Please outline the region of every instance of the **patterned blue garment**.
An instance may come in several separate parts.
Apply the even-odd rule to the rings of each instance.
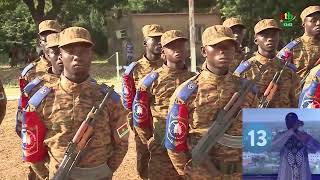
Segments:
[[[312,135],[307,134],[308,138],[304,143],[294,136],[294,130],[287,130],[287,131],[280,133],[273,138],[272,145],[272,150],[275,151],[280,152],[280,165],[278,173],[278,180],[312,180],[311,175],[308,158],[308,153],[315,153],[320,150],[320,143],[311,136]]]

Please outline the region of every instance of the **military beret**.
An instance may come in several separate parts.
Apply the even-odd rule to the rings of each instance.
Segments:
[[[46,20],[42,21],[39,25],[39,33],[37,34],[40,34],[46,31],[60,32],[61,31],[61,27],[57,21],[53,20]]]
[[[302,24],[304,20],[307,16],[316,12],[320,12],[320,6],[310,6],[306,8],[302,11],[302,12],[300,16],[302,20]]]
[[[163,33],[164,32],[163,27],[157,24],[149,24],[151,25],[147,25],[143,26],[142,30],[144,38],[145,37],[152,37],[161,36]]]
[[[47,43],[46,41],[46,48],[50,48],[52,47],[59,46],[59,33],[51,33],[53,34],[49,34],[46,39]]]
[[[188,40],[188,38],[184,35],[182,31],[178,30],[169,30],[171,31],[166,31],[161,37],[161,45],[164,46],[174,41],[179,39]]]
[[[273,19],[265,19],[261,20],[255,25],[254,30],[255,34],[256,34],[264,30],[269,29],[276,29],[281,30],[281,29],[278,25],[276,21]]]
[[[237,45],[237,43],[236,39],[235,39],[231,29],[222,25],[214,25],[216,26],[212,26],[205,29],[202,35],[202,42],[203,46],[212,45],[214,45],[227,40],[230,40],[236,43]]]
[[[226,27],[229,27],[230,28],[234,26],[239,25],[245,27],[241,20],[237,18],[231,17],[233,18],[229,18],[224,21],[222,25]]]
[[[78,43],[86,43],[92,46],[95,44],[92,41],[89,31],[84,28],[80,27],[70,27],[65,29],[60,33],[59,42],[59,47],[61,47],[69,44]]]

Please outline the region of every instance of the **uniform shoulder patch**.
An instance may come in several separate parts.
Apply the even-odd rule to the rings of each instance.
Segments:
[[[24,91],[26,94],[29,94],[33,88],[42,82],[42,79],[39,77],[37,77],[34,79],[29,83],[25,86]]]
[[[159,74],[159,73],[154,71],[150,73],[149,73],[144,79],[142,83],[142,85],[146,88],[147,88],[151,87],[152,83],[158,78]]]
[[[182,89],[177,93],[177,98],[185,102],[186,102],[191,95],[197,90],[198,86],[194,81],[190,80],[190,81],[183,85]]]
[[[245,72],[251,67],[251,63],[250,59],[248,60],[244,60],[246,61],[241,62],[234,72],[233,74],[236,76],[238,76],[238,77]]]
[[[32,96],[28,102],[29,105],[31,105],[36,108],[40,105],[43,100],[44,99],[46,98],[49,93],[50,93],[52,89],[46,86],[41,87],[33,96]]]
[[[108,93],[108,92],[110,88],[109,86],[105,84],[101,84],[100,87],[101,92],[105,94]],[[113,92],[111,96],[112,98],[115,102],[119,102],[120,98],[120,95],[114,91]]]
[[[30,70],[34,67],[35,67],[36,64],[35,63],[31,63],[25,67],[21,73],[21,77],[24,77],[29,71]]]
[[[137,64],[137,62],[132,62],[128,67],[127,65],[126,71],[125,69],[124,75],[129,75],[134,69],[134,68]]]

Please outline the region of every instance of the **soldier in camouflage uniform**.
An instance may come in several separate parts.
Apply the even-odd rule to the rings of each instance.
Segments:
[[[25,68],[20,78],[24,79],[28,82],[27,83],[32,81],[35,77],[43,75],[47,71],[50,66],[51,68],[51,63],[46,59],[44,55],[42,55],[39,59],[33,62],[26,67]],[[43,51],[45,49],[46,41],[46,39],[48,35],[53,33],[57,33],[61,31],[61,27],[58,23],[57,21],[51,20],[44,20],[46,21],[42,21],[39,25],[39,33],[40,45]]]
[[[302,41],[293,49],[293,62],[296,66],[298,69],[298,73],[301,78],[305,78],[306,76],[309,72],[315,65],[316,61],[320,58],[320,6],[309,6],[303,10],[300,16],[302,21],[302,25],[304,28],[304,35],[298,38]]]
[[[209,168],[204,165],[192,165],[190,153],[201,137],[206,133],[216,117],[220,109],[224,107],[234,94],[241,88],[240,79],[232,74],[229,70],[229,66],[235,55],[235,49],[239,46],[230,28],[219,25],[207,28],[203,33],[202,38],[203,47],[201,49],[202,54],[206,59],[206,66],[200,74],[190,79],[178,87],[170,100],[170,110],[175,102],[176,103],[187,108],[187,119],[184,120],[179,117],[173,117],[172,121],[167,118],[167,123],[165,144],[170,158],[178,173],[187,179],[206,180],[234,179],[235,180],[242,179],[242,153],[241,142],[238,143],[238,146],[233,146],[220,142],[215,145],[210,152],[207,161],[213,166]],[[242,134],[242,121],[239,117],[233,123],[225,132],[229,136],[233,138],[240,138]],[[246,107],[250,106],[256,101],[255,97],[252,93],[248,93],[242,107]],[[186,149],[177,150],[171,146],[168,146],[168,142],[174,142],[178,145],[184,144]],[[181,95],[181,90],[186,88],[194,91],[188,96]],[[182,127],[180,123],[174,124],[174,120],[180,122],[184,121],[188,124]],[[184,96],[186,101],[182,100],[178,95]],[[177,131],[171,132],[171,129],[176,129]],[[172,116],[169,111],[168,117]],[[170,127],[175,124],[174,128]]]
[[[3,120],[6,113],[6,107],[7,101],[6,96],[1,80],[0,81],[0,125],[2,121]]]
[[[169,158],[166,150],[163,145],[164,135],[165,133],[166,119],[168,112],[169,100],[177,87],[185,81],[195,75],[194,73],[188,71],[185,62],[187,58],[186,43],[187,39],[180,30],[171,30],[164,33],[161,37],[162,52],[163,52],[166,62],[162,67],[152,72],[141,80],[139,83],[138,89],[144,89],[148,88],[148,91],[151,98],[149,101],[151,102],[150,107],[151,110],[153,127],[141,128],[135,125],[135,128],[139,136],[143,143],[147,143],[150,154],[150,158],[148,166],[148,171],[149,179],[153,179],[157,180],[163,178],[167,180],[178,180],[179,176],[175,170]],[[145,87],[144,81],[152,74],[157,74],[158,76],[152,83],[150,87]]]
[[[310,85],[312,81],[312,80],[316,78],[317,82],[319,82],[319,80],[316,76],[317,73],[320,69],[320,64],[316,66],[310,70],[310,72],[306,78],[305,83],[303,89],[304,89],[310,86]]]
[[[137,61],[137,63],[134,68],[133,73],[134,82],[136,87],[141,79],[152,71],[162,66],[163,62],[161,58],[161,49],[160,40],[161,36],[164,32],[163,27],[157,24],[151,24],[149,25],[145,25],[142,29],[144,40],[145,53],[141,59]],[[137,157],[137,170],[141,178],[144,179],[148,178],[148,161],[150,157],[148,149],[146,144],[142,142],[135,130],[133,129],[135,136],[136,147]],[[132,126],[132,112],[129,112],[128,119],[130,126]]]
[[[93,106],[98,107],[109,88],[98,84],[91,78],[89,73],[92,56],[92,43],[90,34],[86,29],[79,27],[70,27],[60,33],[60,37],[59,46],[64,67],[63,73],[57,84],[47,84],[36,93],[29,101],[29,106],[27,110],[28,112],[36,111],[46,128],[46,134],[44,142],[49,154],[49,178],[52,178],[56,173],[58,167],[62,160],[68,144],[72,139],[89,112]],[[127,128],[126,116],[127,112],[123,108],[118,94],[114,92],[103,108],[100,114],[96,114],[96,119],[94,133],[90,142],[85,149],[86,151],[75,166],[71,172],[70,179],[111,179],[112,173],[118,168],[124,157],[127,151],[127,134],[120,137],[119,132],[119,127],[123,127]],[[37,105],[31,102],[42,102]]]
[[[45,84],[53,84],[57,83],[58,80],[63,69],[63,65],[61,59],[58,59],[59,54],[60,52],[58,47],[59,43],[59,33],[51,33],[53,34],[49,34],[46,38],[46,44],[44,50],[44,57],[49,60],[52,66],[48,68],[46,73],[42,76],[40,76],[36,78],[28,85],[26,86],[30,86],[29,90],[24,92],[27,97],[31,97]],[[30,180],[34,179],[42,179],[47,176],[49,172],[45,173],[46,169],[42,169],[43,174],[38,174],[37,178],[35,172],[29,166],[29,170],[28,177]],[[42,165],[33,165],[36,166],[40,166],[40,168],[41,168],[45,167],[41,164]],[[46,173],[46,176],[42,175]],[[36,169],[40,169],[36,167],[35,167]]]
[[[239,18],[228,18],[223,22],[223,26],[231,28],[234,35],[236,39],[240,46],[236,50],[236,54],[234,60],[231,64],[229,69],[231,70],[229,71],[234,71],[243,60],[245,60],[245,55],[243,51],[242,50],[242,42],[245,35],[245,30],[246,30],[244,25]]]
[[[258,45],[258,50],[253,57],[252,57],[247,61],[252,66],[246,71],[239,75],[248,79],[253,79],[258,73],[262,73],[262,77],[257,83],[259,90],[258,97],[262,97],[269,84],[272,80],[277,71],[282,68],[283,64],[279,61],[274,60],[279,40],[279,35],[280,29],[278,25],[274,19],[263,19],[256,24],[254,28],[255,36],[254,44]],[[295,72],[286,66],[278,84],[278,88],[275,94],[268,107],[273,108],[281,108],[298,107],[298,95],[300,91],[299,86],[299,78]],[[263,65],[266,68],[262,69]]]
[[[47,36],[46,41],[46,45],[44,49],[44,57],[50,61],[50,63],[51,67],[49,67],[43,76],[39,76],[32,81],[35,82],[28,92],[24,92],[26,93],[28,97],[32,97],[33,94],[46,83],[53,84],[57,82],[63,69],[63,64],[61,60],[61,57],[59,58],[60,51],[58,47],[59,43],[59,33],[52,33]]]

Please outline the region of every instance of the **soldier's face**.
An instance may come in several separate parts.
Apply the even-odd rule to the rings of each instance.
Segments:
[[[169,61],[174,63],[181,62],[185,61],[187,57],[186,42],[186,40],[180,39],[172,41],[168,44],[165,45],[165,47],[163,47],[163,53],[165,57],[165,59]]]
[[[146,37],[145,40],[145,44],[147,51],[151,52],[153,54],[160,55],[161,53],[161,49],[160,40],[161,36],[158,36],[154,37]]]
[[[45,50],[46,43],[46,39],[49,34],[56,33],[52,31],[45,31],[40,34],[39,35],[39,44],[43,51],[44,50]]]
[[[233,61],[235,53],[235,42],[229,40],[227,41],[223,41],[217,44],[208,46],[205,46],[202,51],[202,55],[206,58],[207,63],[208,63],[214,67],[216,68],[223,69],[228,69],[229,66],[232,61]]]
[[[92,51],[92,46],[86,43],[75,43],[73,44],[67,45],[60,48],[61,56],[61,58],[63,62],[64,68],[63,72],[65,76],[71,80],[72,80],[77,83],[80,83],[80,81],[84,81],[89,75],[90,65],[91,67]]]
[[[319,36],[320,34],[320,13],[318,12],[316,13],[314,13],[306,17],[304,21],[304,25],[305,31],[308,35],[315,36]]]
[[[61,73],[63,69],[63,64],[61,60],[62,59],[58,59],[60,52],[59,48],[57,47],[51,47],[53,48],[48,48],[46,54],[46,58],[51,62],[52,66],[54,72],[58,74],[62,74]]]
[[[275,29],[267,29],[262,31],[257,34],[256,33],[255,44],[259,46],[259,48],[260,48],[265,51],[270,52],[276,51],[277,48],[279,43],[279,30]]]
[[[245,28],[242,26],[237,25],[232,27],[231,28],[233,33],[236,39],[240,46],[241,43],[242,44],[243,39],[245,35]]]

